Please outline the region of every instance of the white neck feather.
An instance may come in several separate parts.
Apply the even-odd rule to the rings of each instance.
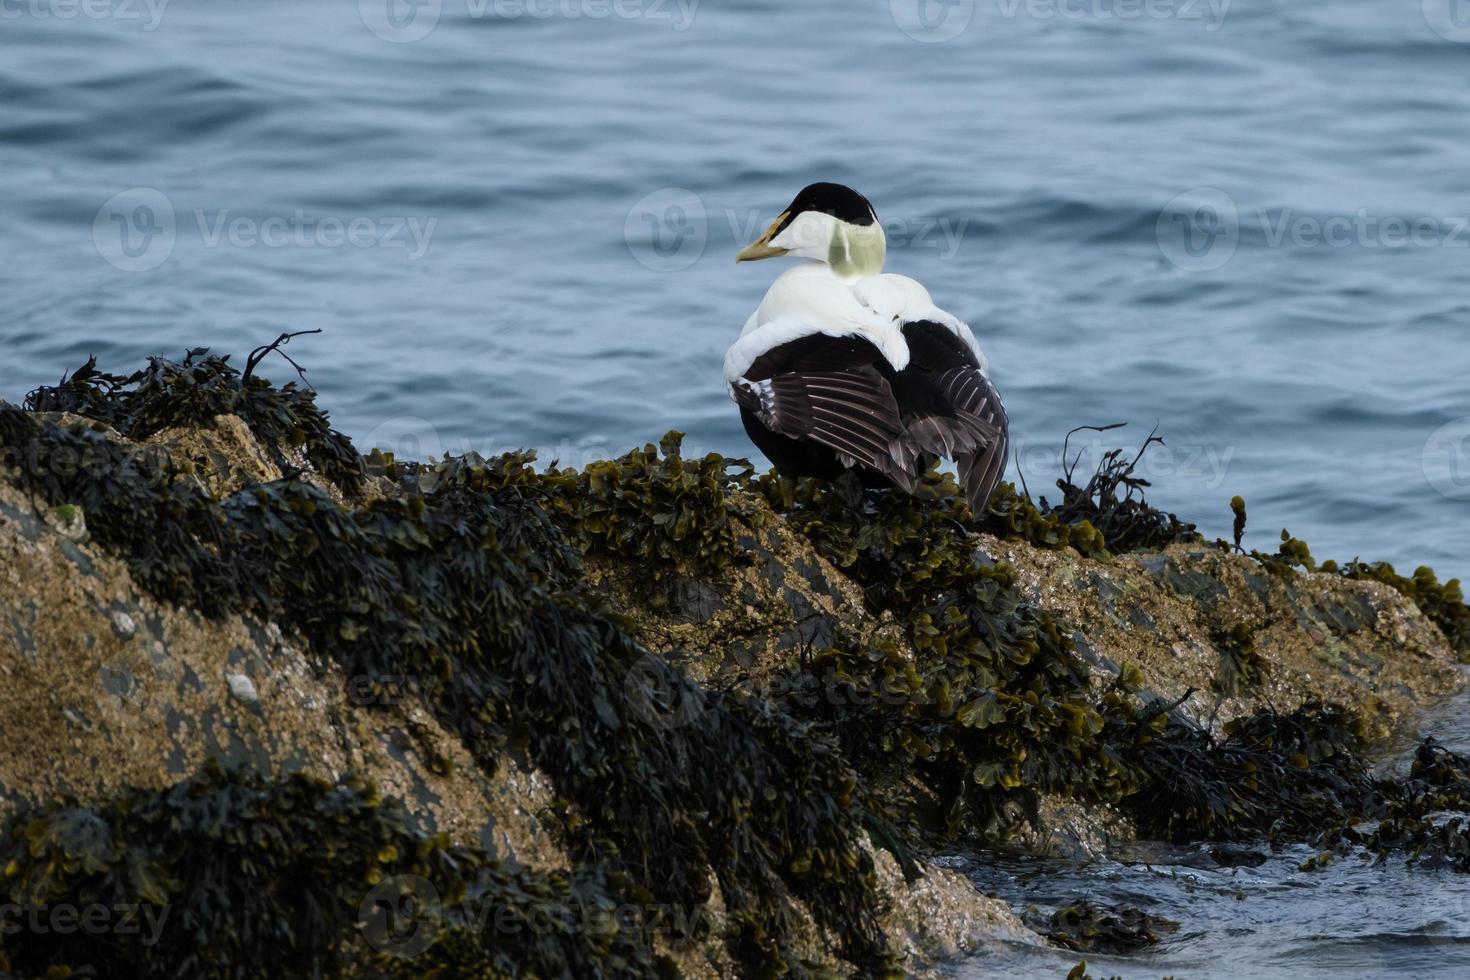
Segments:
[[[812,259],[827,264],[838,278],[850,281],[881,273],[886,257],[886,240],[880,223],[861,226],[842,221],[825,213],[810,211],[799,215],[769,243],[774,247],[785,249],[791,255]]]

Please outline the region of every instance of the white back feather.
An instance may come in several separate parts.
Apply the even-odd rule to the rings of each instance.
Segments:
[[[881,315],[859,299],[851,284],[835,276],[823,262],[807,262],[789,269],[775,280],[755,313],[747,322],[739,339],[728,351],[725,360],[725,377],[732,382],[741,377],[755,359],[777,346],[816,333],[832,336],[859,336],[874,344],[896,371],[908,366],[909,352],[898,323]]]
[[[738,340],[727,352],[723,372],[730,383],[741,377],[757,357],[782,344],[816,333],[832,336],[860,336],[874,344],[896,371],[906,368],[910,354],[901,329],[904,323],[926,319],[950,328],[975,353],[983,373],[988,374],[988,361],[967,324],[935,306],[927,289],[910,277],[886,273],[849,282],[835,275],[824,262],[803,262],[787,270],[772,283],[759,307],[747,321]]]

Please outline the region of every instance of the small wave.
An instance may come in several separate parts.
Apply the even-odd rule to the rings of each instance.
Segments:
[[[0,89],[7,106],[7,117],[19,121],[0,123],[0,144],[62,151],[75,158],[117,160],[119,155],[155,154],[245,124],[269,114],[273,102],[264,93],[194,67],[174,65],[100,74],[84,80],[36,86],[10,75],[0,75]]]

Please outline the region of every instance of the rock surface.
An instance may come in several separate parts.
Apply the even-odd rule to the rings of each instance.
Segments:
[[[386,793],[404,798],[429,830],[441,829],[535,865],[566,866],[536,815],[551,804],[544,781],[509,764],[492,780],[484,780],[461,746],[413,701],[371,702],[363,686],[317,663],[298,638],[284,636],[276,625],[231,618],[216,621],[151,599],[134,584],[125,565],[59,529],[57,518],[0,480],[0,731],[17,734],[0,758],[0,815],[23,800],[40,801],[62,793],[88,798],[129,787],[162,788],[195,771],[209,758],[231,764],[251,764],[275,775],[302,769],[332,780],[351,770],[370,774]],[[448,776],[432,771],[423,759],[422,744],[432,745],[456,763]]]
[[[1446,637],[1411,602],[1384,584],[1325,573],[1297,572],[1289,579],[1272,573],[1254,558],[1206,546],[1178,544],[1158,553],[1124,554],[1106,562],[1085,558],[1070,549],[1045,551],[987,536],[984,549],[1017,567],[1023,593],[1077,628],[1072,639],[1104,674],[1113,674],[1122,662],[1141,668],[1150,688],[1168,701],[1178,700],[1189,688],[1207,694],[1186,707],[1222,723],[1268,706],[1284,712],[1315,698],[1371,710],[1384,734],[1393,726],[1412,725],[1419,710],[1460,688],[1464,679]],[[1266,664],[1265,683],[1245,696],[1209,696],[1232,630],[1243,629]]]
[[[1268,709],[1286,713],[1314,700],[1339,703],[1359,710],[1378,739],[1411,735],[1421,712],[1467,685],[1467,675],[1441,631],[1403,595],[1382,583],[1300,571],[1288,579],[1248,556],[1196,544],[1175,544],[1160,552],[1125,554],[1105,560],[1085,557],[1071,548],[1051,550],[983,534],[980,559],[1004,561],[1014,568],[1023,594],[1072,628],[1072,640],[1102,681],[1115,676],[1123,663],[1142,670],[1148,696],[1172,703],[1195,691],[1181,710],[1218,732],[1230,720]],[[904,648],[903,631],[866,613],[861,591],[785,522],[768,512],[755,528],[741,524],[737,536],[751,560],[711,576],[690,575],[651,591],[632,562],[596,562],[596,573],[623,610],[632,611],[641,641],[700,677],[761,690],[766,678],[792,659],[844,636],[865,644],[878,634]],[[1040,820],[1019,842],[1034,851],[1085,860],[1132,843],[1132,823],[1114,808],[1043,794]],[[1231,694],[1217,690],[1230,632],[1246,628],[1266,674],[1260,684]],[[746,500],[759,513],[763,502]]]
[[[425,831],[439,831],[539,869],[567,868],[570,861],[550,826],[563,816],[546,775],[509,759],[487,779],[462,744],[414,699],[342,674],[278,625],[235,617],[212,619],[152,599],[133,581],[125,564],[94,546],[79,508],[48,507],[0,477],[0,730],[13,735],[0,760],[0,813],[65,792],[87,798],[129,787],[167,787],[211,758],[276,774],[300,770],[331,778],[357,771],[404,800]],[[1453,652],[1434,624],[1388,586],[1322,574],[1272,575],[1254,559],[1195,544],[1101,560],[987,536],[976,559],[1014,566],[1024,593],[1068,625],[1078,648],[1103,678],[1132,663],[1155,696],[1173,702],[1192,689],[1208,695],[1190,703],[1201,720],[1218,724],[1268,706],[1285,711],[1314,698],[1362,708],[1386,734],[1464,683]],[[683,666],[698,680],[760,685],[778,668],[843,638],[865,644],[879,637],[904,649],[903,630],[866,612],[862,591],[753,494],[743,493],[736,539],[745,557],[716,573],[682,575],[651,588],[634,563],[589,557],[589,571],[648,648]],[[1003,940],[1039,941],[1003,904],[980,895],[957,872],[937,866],[909,885],[891,856],[879,852],[878,882],[890,908],[883,926],[912,965]],[[164,430],[147,447],[192,462],[195,479],[216,498],[282,474],[237,417],[220,416],[213,427]],[[1130,835],[1125,823],[1110,810],[1048,797],[1028,842],[1032,848],[1086,855]],[[1243,630],[1266,668],[1265,681],[1250,691],[1210,694],[1220,675],[1223,650]],[[718,976],[730,967],[717,949],[677,953],[681,970]]]
[[[570,861],[545,820],[559,821],[566,803],[556,801],[545,774],[507,759],[492,778],[484,777],[464,746],[411,696],[342,674],[313,655],[303,638],[284,634],[276,624],[229,617],[219,621],[152,599],[134,583],[126,565],[91,544],[80,508],[52,508],[28,498],[0,475],[0,731],[26,734],[0,756],[0,818],[18,806],[66,794],[89,800],[129,788],[164,788],[212,760],[278,775],[299,771],[334,780],[350,772],[371,777],[384,795],[402,798],[427,834],[440,832],[542,871],[568,868]],[[644,630],[682,639],[683,658],[697,677],[722,670],[721,637],[739,633],[744,643],[731,645],[730,664],[757,663],[819,638],[821,614],[861,624],[855,588],[789,533],[774,530],[749,545],[766,562],[748,577],[744,603],[708,605],[710,585],[691,580],[681,586],[667,618],[649,613]],[[980,894],[953,870],[935,867],[910,887],[890,855],[877,855],[878,879],[891,911],[884,924],[902,955],[917,963],[968,951],[1002,939],[1040,942],[1002,902]],[[195,466],[195,478],[217,497],[281,475],[237,418],[220,416],[215,428],[166,431],[148,442],[148,449],[182,455]],[[667,950],[690,976],[729,976],[729,960],[714,943],[694,950]],[[838,966],[814,936],[805,955]],[[768,585],[784,581],[790,586],[774,599]],[[448,771],[430,761],[434,755],[449,760]]]

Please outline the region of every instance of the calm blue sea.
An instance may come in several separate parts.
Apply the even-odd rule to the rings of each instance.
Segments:
[[[1470,87],[1470,7],[1458,0],[722,0],[200,0],[0,0],[0,395],[14,401],[95,353],[115,371],[200,344],[241,355],[285,330],[323,329],[291,346],[339,426],[360,442],[414,456],[538,446],[544,458],[579,464],[682,428],[692,449],[750,453],[721,381],[721,356],[779,268],[731,261],[807,181],[851,183],[873,199],[890,233],[890,268],[925,280],[940,304],[969,320],[991,354],[1030,489],[1049,490],[1068,428],[1128,420],[1130,428],[1074,442],[1089,453],[1160,430],[1168,445],[1145,459],[1155,501],[1224,535],[1232,493],[1248,499],[1253,546],[1269,547],[1287,526],[1319,553],[1470,572]],[[1162,955],[1104,965],[1128,976],[1465,976],[1470,892],[1455,878],[1343,870],[1301,877],[1288,856],[1258,871],[1226,875],[1110,866],[1044,878],[1063,892],[1125,902],[1160,896],[1187,913],[1182,937]],[[1061,975],[1067,956],[976,961],[969,974]],[[1007,868],[990,868],[980,883],[1005,890]]]
[[[115,370],[198,344],[242,354],[286,329],[324,329],[292,346],[338,425],[358,440],[414,455],[538,446],[544,458],[581,463],[682,428],[692,449],[751,453],[721,384],[720,357],[777,271],[777,262],[735,266],[731,258],[810,179],[836,179],[866,192],[889,228],[892,269],[921,278],[943,306],[969,320],[991,354],[1031,490],[1049,490],[1069,427],[1128,420],[1105,444],[1137,444],[1156,424],[1168,445],[1145,460],[1156,501],[1223,535],[1232,493],[1249,502],[1252,545],[1270,548],[1286,526],[1324,556],[1430,563],[1447,575],[1470,572],[1470,281],[1470,11],[1458,0],[988,0],[724,0],[251,0],[0,0],[0,287],[0,396],[14,400],[94,353]]]

